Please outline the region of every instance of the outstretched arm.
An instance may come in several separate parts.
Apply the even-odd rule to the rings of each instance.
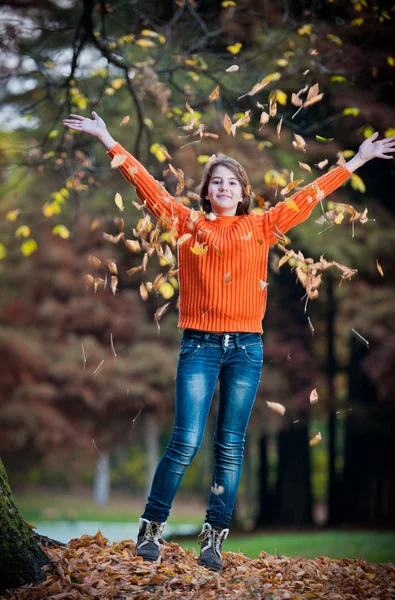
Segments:
[[[337,167],[305,187],[291,197],[292,203],[280,202],[262,215],[263,231],[270,246],[278,242],[278,230],[284,234],[296,225],[306,220],[310,215],[316,204],[331,193],[350,177],[351,173],[370,160],[374,158],[391,159],[395,149],[395,135],[378,141],[378,133],[377,132],[362,143],[356,155],[342,167]]]
[[[98,139],[104,146],[110,156],[121,155],[125,157],[119,168],[124,177],[135,186],[138,197],[157,218],[164,216],[169,220],[169,227],[175,226],[179,234],[183,231],[186,221],[191,211],[182,204],[176,202],[174,198],[166,191],[164,187],[149,174],[143,165],[128,152],[118,143],[113,138],[108,131],[105,122],[96,112],[91,112],[92,119],[73,114],[63,121],[64,125],[76,131],[88,134]]]

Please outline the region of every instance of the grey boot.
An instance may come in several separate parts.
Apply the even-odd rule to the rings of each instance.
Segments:
[[[218,571],[222,571],[222,559],[221,555],[222,547],[222,543],[227,537],[230,529],[222,529],[218,526],[214,526],[214,528],[208,523],[204,523],[202,530],[198,537],[203,536],[203,539],[198,543],[201,545],[200,558],[198,564],[211,570]]]
[[[139,523],[139,530],[136,547],[137,551],[137,555],[143,557],[144,560],[150,561],[154,561],[158,559],[160,552],[160,542],[164,543],[161,537],[165,527],[165,522],[161,523],[150,521],[144,518],[140,518]]]

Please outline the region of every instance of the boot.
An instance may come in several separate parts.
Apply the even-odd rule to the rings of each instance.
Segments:
[[[214,571],[222,571],[222,558],[221,554],[222,548],[222,543],[227,537],[230,529],[223,529],[219,526],[212,527],[209,523],[204,523],[202,530],[198,537],[203,536],[203,539],[198,543],[201,545],[200,558],[198,564]]]
[[[144,518],[140,518],[139,523],[139,529],[136,548],[137,550],[137,556],[141,556],[145,560],[150,561],[154,561],[158,559],[160,552],[160,543],[164,543],[161,537],[165,527],[165,522],[161,523],[150,521]]]

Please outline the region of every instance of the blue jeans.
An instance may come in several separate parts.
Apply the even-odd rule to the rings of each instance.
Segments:
[[[230,523],[241,475],[246,430],[258,388],[263,362],[263,348],[260,334],[254,333],[215,334],[192,330],[184,330],[177,368],[175,404],[175,424],[171,439],[156,470],[147,503],[142,517],[151,521],[162,522],[167,520],[175,496],[185,472],[200,447],[209,413],[216,384],[219,378],[219,401],[214,438],[214,466],[209,507],[206,514],[206,522],[226,528]]]

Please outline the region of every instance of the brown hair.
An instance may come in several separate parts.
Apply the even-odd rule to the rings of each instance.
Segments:
[[[238,204],[235,215],[239,215],[248,214],[250,211],[250,207],[252,196],[251,186],[245,170],[236,160],[223,154],[219,154],[211,159],[209,161],[205,166],[200,183],[197,190],[200,196],[200,206],[204,212],[209,213],[211,212],[211,203],[206,197],[208,193],[208,188],[213,171],[218,166],[223,166],[229,169],[234,173],[242,188],[242,201]]]

